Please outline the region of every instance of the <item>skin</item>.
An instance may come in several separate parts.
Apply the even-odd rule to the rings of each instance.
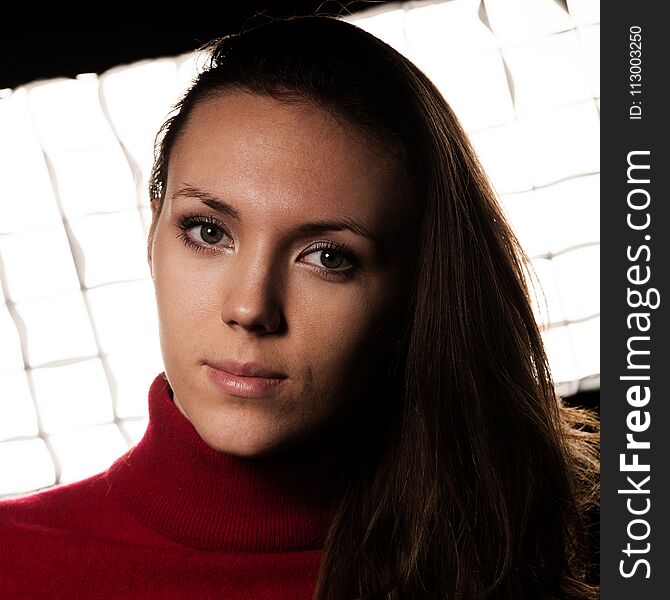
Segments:
[[[355,128],[302,100],[284,101],[240,91],[228,91],[200,102],[193,110],[170,156],[165,201],[159,215],[154,212],[155,230],[149,242],[149,262],[155,287],[164,367],[178,407],[210,447],[223,452],[247,457],[271,455],[325,431],[365,402],[367,387],[385,352],[397,337],[413,265],[408,218],[412,215],[402,170],[395,159]],[[262,398],[247,399],[224,392],[210,381],[204,362],[224,358],[258,362],[288,375],[280,389]],[[346,217],[358,221],[378,242],[347,230],[305,234],[295,232],[301,224]],[[342,244],[357,257],[358,267],[350,277],[337,276],[351,263],[339,255],[329,257],[313,245],[325,241]],[[238,220],[205,205],[191,187],[226,202],[240,214]],[[221,226],[203,223],[184,230],[177,227],[181,218],[192,215],[213,217]],[[206,249],[200,252],[184,244],[184,235]],[[320,271],[329,267],[337,274]]]

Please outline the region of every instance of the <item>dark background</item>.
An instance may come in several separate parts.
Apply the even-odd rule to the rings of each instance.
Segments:
[[[176,3],[172,9],[166,4],[150,8],[146,5],[122,6],[96,5],[95,13],[88,7],[89,17],[81,11],[69,15],[66,7],[52,12],[36,4],[24,9],[13,2],[10,19],[9,11],[5,9],[0,30],[0,88],[10,88],[39,79],[76,75],[89,72],[100,73],[114,66],[149,58],[171,56],[191,51],[215,37],[237,32],[275,18],[319,13],[339,16],[386,4],[383,0],[359,0],[338,2],[333,0],[306,0],[298,1],[246,0],[242,2],[222,2],[207,8],[198,3],[189,8],[188,3]]]

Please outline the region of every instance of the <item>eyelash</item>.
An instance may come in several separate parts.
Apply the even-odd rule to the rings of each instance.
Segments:
[[[320,267],[312,263],[307,263],[328,279],[335,280],[342,280],[350,278],[357,272],[359,265],[357,258],[344,244],[330,241],[321,241],[316,243],[301,254],[301,257],[320,251],[330,251],[344,258],[349,262],[350,266],[343,270],[331,269],[324,267]],[[210,224],[218,228],[228,237],[232,238],[225,226],[215,218],[208,216],[183,216],[178,222],[177,227],[183,232],[177,236],[189,247],[197,251],[206,253],[217,252],[212,245],[204,245],[194,241],[187,232],[194,227]]]

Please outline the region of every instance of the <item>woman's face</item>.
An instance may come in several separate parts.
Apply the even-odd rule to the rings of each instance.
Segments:
[[[370,381],[381,355],[396,340],[413,266],[410,220],[412,214],[401,171],[396,161],[353,127],[336,121],[328,113],[302,101],[285,102],[240,91],[231,91],[200,102],[192,112],[170,156],[165,201],[150,242],[150,265],[155,286],[163,360],[176,405],[207,443],[215,449],[240,456],[269,455],[327,428],[357,403],[365,402],[364,388]],[[243,370],[251,362],[262,371]]]

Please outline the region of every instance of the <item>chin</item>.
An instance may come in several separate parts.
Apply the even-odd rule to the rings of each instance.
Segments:
[[[204,441],[212,448],[217,451],[236,456],[250,458],[268,456],[277,452],[285,445],[280,442],[275,440],[264,438],[259,438],[256,431],[256,436],[251,436],[246,440],[238,433],[231,433],[231,435],[222,436],[220,432],[211,432],[211,435],[201,435]],[[231,438],[235,441],[231,444]]]

